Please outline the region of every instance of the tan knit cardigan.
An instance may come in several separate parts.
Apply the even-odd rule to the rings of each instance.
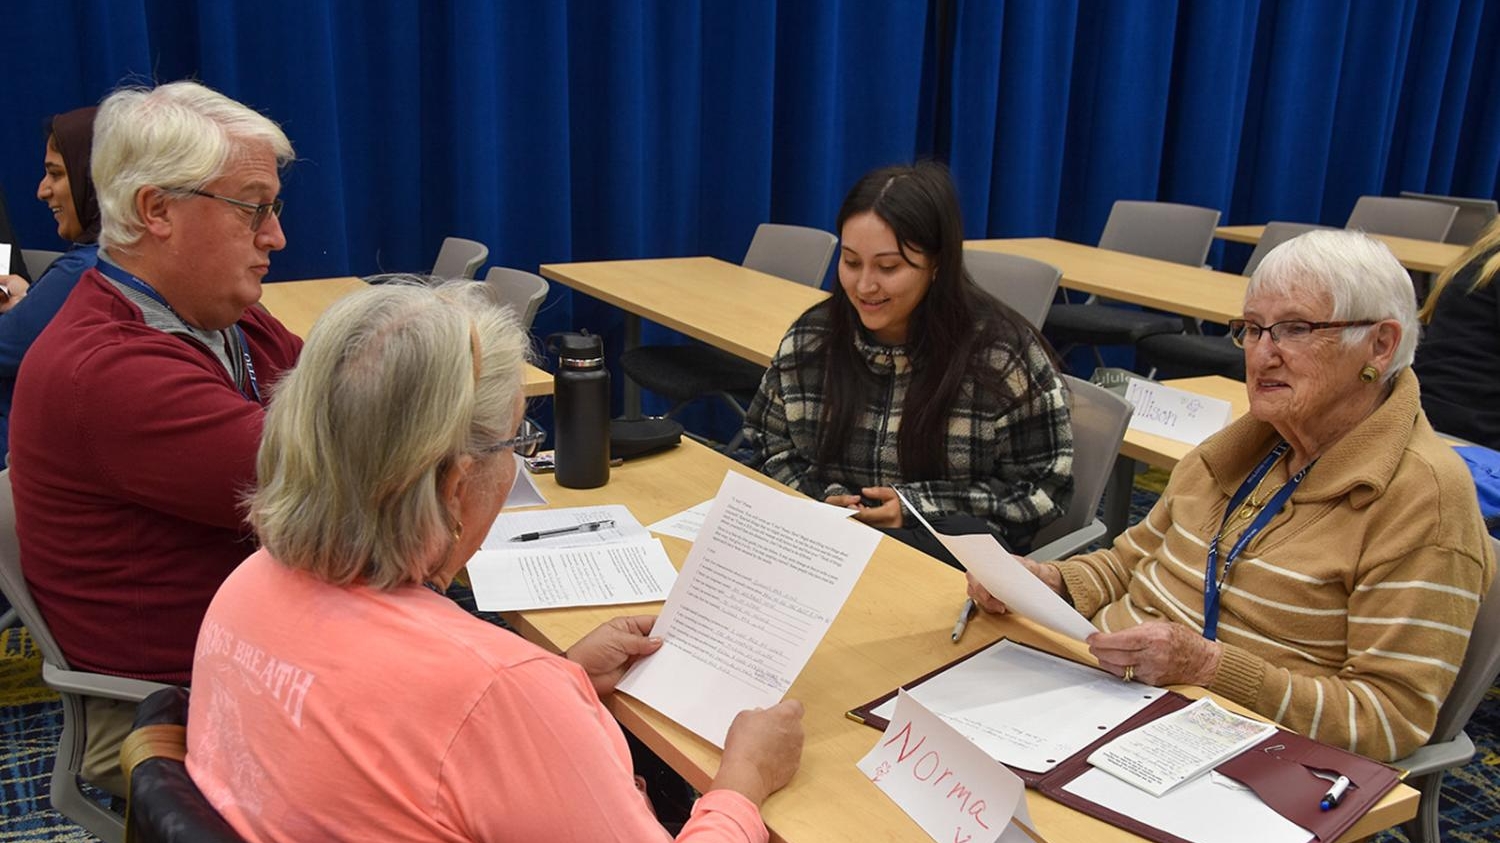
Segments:
[[[1472,480],[1460,458],[1436,436],[1420,409],[1417,379],[1409,370],[1399,374],[1389,399],[1319,458],[1289,502],[1235,562],[1223,593],[1219,630],[1224,655],[1210,689],[1298,732],[1384,761],[1402,757],[1426,742],[1463,658],[1479,601],[1494,575],[1495,559],[1479,513]],[[1161,498],[1146,518],[1120,536],[1111,548],[1058,563],[1074,604],[1103,631],[1120,630],[1148,620],[1164,619],[1203,629],[1203,585],[1208,545],[1220,526],[1229,499],[1255,465],[1281,440],[1270,426],[1246,415],[1195,449],[1176,467]],[[1284,470],[1268,479],[1269,484],[1285,478]],[[1221,543],[1221,561],[1233,539]]]

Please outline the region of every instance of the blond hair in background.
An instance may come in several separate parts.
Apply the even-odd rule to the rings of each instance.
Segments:
[[[1465,293],[1471,293],[1484,287],[1500,272],[1500,219],[1496,219],[1489,224],[1470,247],[1455,262],[1444,268],[1435,279],[1419,315],[1423,323],[1431,322],[1439,297],[1454,278],[1487,252],[1495,251],[1480,266],[1470,287]]]
[[[493,444],[512,436],[518,425],[528,341],[511,311],[494,305],[481,283],[459,281],[431,287],[387,283],[354,293],[333,304],[315,324],[297,366],[277,385],[267,414],[257,466],[258,487],[250,499],[249,519],[264,546],[282,563],[337,585],[359,583],[382,589],[426,580],[445,559],[457,528],[439,499],[438,486],[445,470],[464,454],[482,455]]]
[[[95,119],[91,171],[101,212],[100,246],[107,251],[125,249],[139,240],[145,229],[134,200],[142,187],[154,186],[169,190],[198,190],[225,173],[235,157],[259,146],[268,148],[281,168],[294,159],[294,150],[278,124],[242,104],[196,82],[182,81],[149,88],[122,88],[110,94],[100,106]]]

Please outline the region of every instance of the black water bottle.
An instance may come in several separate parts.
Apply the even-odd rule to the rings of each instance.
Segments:
[[[556,334],[549,338],[550,349],[559,355],[554,379],[555,434],[555,480],[561,486],[572,488],[596,488],[608,482],[610,453],[610,397],[609,374],[604,365],[602,338],[585,332]]]

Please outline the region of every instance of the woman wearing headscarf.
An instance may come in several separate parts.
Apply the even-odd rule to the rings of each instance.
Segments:
[[[72,247],[53,262],[0,319],[0,467],[4,466],[8,443],[8,427],[15,382],[23,357],[66,300],[80,277],[97,263],[100,213],[90,172],[90,156],[96,107],[86,107],[55,116],[48,121],[43,174],[35,196],[47,205],[57,223],[58,235]]]

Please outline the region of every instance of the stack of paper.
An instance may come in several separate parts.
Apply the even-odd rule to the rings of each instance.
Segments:
[[[624,505],[502,513],[468,567],[477,607],[488,612],[579,606],[663,601],[676,580],[676,571],[658,540],[650,536]],[[526,541],[518,540],[529,533],[570,530]],[[611,521],[612,526],[586,530],[569,529]]]

